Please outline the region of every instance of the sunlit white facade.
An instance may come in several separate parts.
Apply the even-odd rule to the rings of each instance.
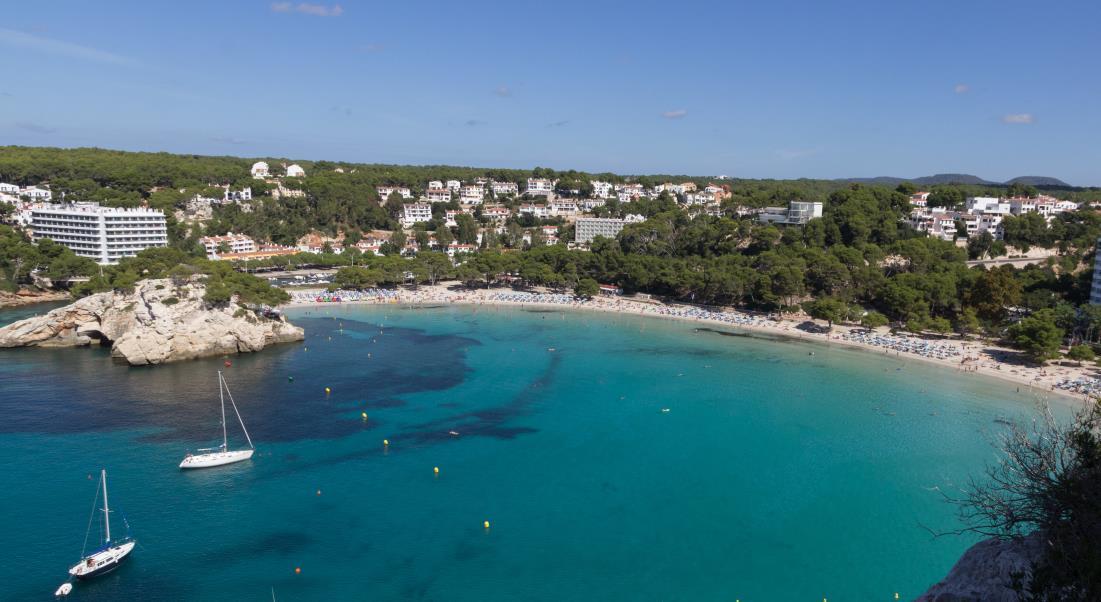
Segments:
[[[78,256],[90,258],[101,264],[114,264],[124,257],[131,257],[148,248],[167,246],[167,231],[165,214],[161,211],[145,208],[118,208],[102,207],[95,203],[73,203],[69,204],[43,204],[32,209],[30,228],[34,242],[48,238],[73,250]]]

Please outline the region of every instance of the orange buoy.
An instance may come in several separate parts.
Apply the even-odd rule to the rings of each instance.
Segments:
[[[224,362],[224,366],[227,367],[231,367],[232,365],[232,363],[228,360]]]
[[[295,573],[298,574],[302,573],[301,572],[301,568],[300,567],[296,567],[295,569]]]

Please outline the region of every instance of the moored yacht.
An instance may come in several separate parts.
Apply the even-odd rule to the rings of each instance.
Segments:
[[[188,469],[214,467],[238,462],[250,459],[254,453],[254,448],[248,433],[221,371],[219,371],[218,376],[222,418],[221,422],[223,429],[223,444],[215,448],[198,449],[194,454],[188,453],[179,465],[180,469]],[[232,407],[249,445],[249,449],[231,450],[228,446],[224,400],[228,394]]]
[[[69,574],[79,579],[87,579],[108,573],[116,569],[121,563],[134,549],[136,542],[128,535],[119,540],[112,540],[110,528],[110,512],[108,504],[106,470],[101,470],[101,480],[103,497],[104,529],[104,540],[101,546],[87,555],[82,555],[81,561],[69,569]]]

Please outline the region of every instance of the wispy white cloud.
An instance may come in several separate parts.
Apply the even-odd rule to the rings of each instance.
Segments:
[[[384,44],[378,43],[368,43],[362,47],[364,52],[372,53],[376,53],[381,52],[386,49]]]
[[[343,14],[343,8],[340,4],[329,5],[306,3],[305,2],[294,4],[291,2],[284,1],[271,3],[270,7],[273,12],[285,13],[294,12],[315,16],[326,17],[336,17]]]
[[[1035,120],[1034,116],[1030,113],[1019,113],[1017,114],[1007,114],[1002,117],[1002,122],[1006,124],[1032,124]]]
[[[776,153],[782,160],[791,160],[808,157],[819,153],[821,149],[781,149],[776,151]]]
[[[47,126],[40,124],[22,121],[14,124],[17,128],[34,133],[41,134],[53,134],[56,130]]]
[[[6,28],[0,28],[0,45],[50,54],[104,63],[123,64],[134,63],[133,59],[98,49],[44,37]]]
[[[954,92],[957,94],[964,94],[970,91],[969,85],[961,83],[954,86]]]
[[[512,91],[507,85],[501,85],[494,89],[493,93],[498,96],[503,98],[512,96]]]
[[[683,109],[678,109],[662,112],[661,116],[667,119],[677,119],[685,117],[687,114],[687,110]]]
[[[239,145],[245,144],[244,140],[234,137],[215,136],[217,137],[210,137],[211,141],[224,144]]]

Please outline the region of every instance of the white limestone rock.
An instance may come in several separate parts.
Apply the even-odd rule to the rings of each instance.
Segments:
[[[202,299],[206,289],[199,276],[177,286],[169,279],[143,280],[129,293],[107,292],[89,296],[45,314],[16,322],[0,329],[0,347],[40,346],[45,347],[61,347],[89,345],[98,340],[111,342],[113,356],[133,365],[157,364],[209,356],[258,351],[271,344],[304,340],[304,331],[282,319],[265,318],[232,302],[223,307],[207,307]]]

